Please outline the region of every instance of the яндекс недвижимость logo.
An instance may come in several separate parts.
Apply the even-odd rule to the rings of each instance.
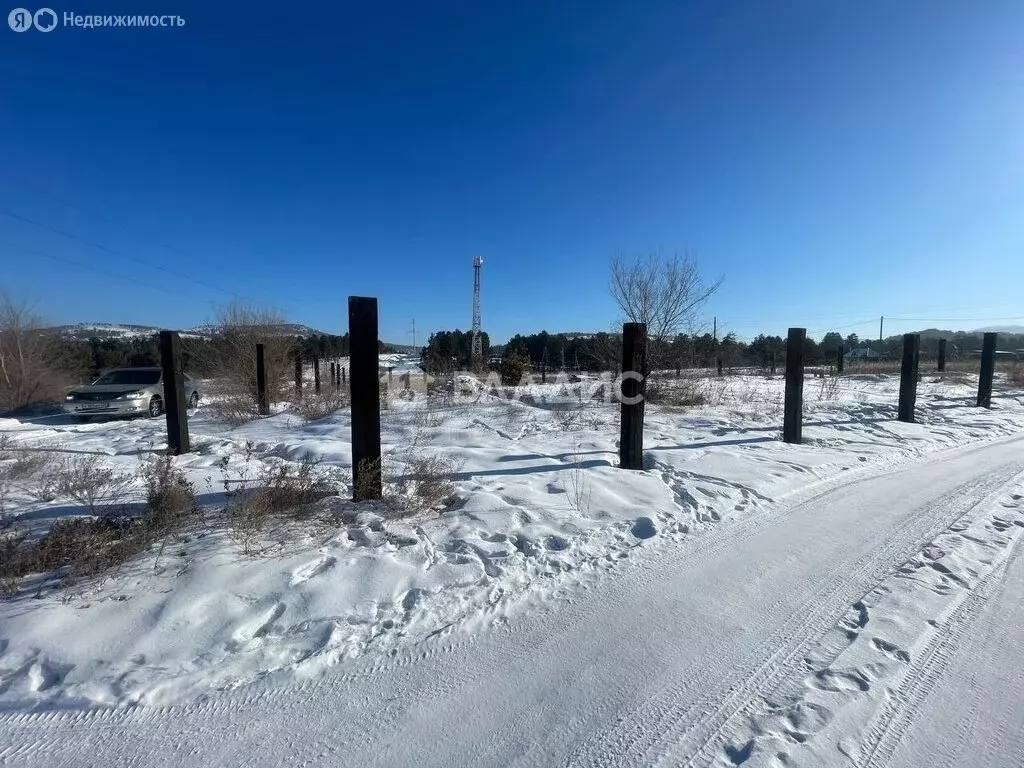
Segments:
[[[33,27],[43,32],[49,32],[56,28],[58,20],[56,12],[49,8],[41,8],[34,13],[24,8],[16,8],[8,14],[8,23],[11,29],[17,32],[27,31]]]
[[[169,28],[185,26],[185,19],[179,15],[156,14],[146,15],[78,14],[67,10],[62,17],[63,26],[82,29],[117,27],[154,27]],[[16,8],[8,13],[8,26],[15,32],[25,32],[33,28],[43,32],[52,32],[62,20],[52,8],[41,8],[33,12],[25,8]]]

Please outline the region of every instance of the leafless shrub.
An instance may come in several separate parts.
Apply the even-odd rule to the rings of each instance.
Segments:
[[[584,409],[579,406],[571,406],[551,410],[552,419],[562,431],[571,431],[582,428],[583,424]]]
[[[134,476],[130,473],[119,472],[103,464],[101,456],[80,454],[66,457],[61,463],[56,485],[58,494],[70,497],[84,506],[90,515],[95,515],[103,507],[115,507],[135,480]]]
[[[396,491],[402,508],[413,514],[431,511],[437,511],[445,507],[455,494],[454,476],[462,469],[463,461],[438,453],[415,456],[407,461],[405,474],[396,482]]]
[[[350,402],[348,389],[342,388],[336,389],[328,388],[319,393],[304,391],[302,396],[294,402],[293,409],[305,422],[314,421],[325,418],[330,415],[349,406]]]
[[[55,454],[51,451],[31,446],[17,446],[5,435],[0,438],[0,525],[9,511],[9,507],[12,492],[17,489],[38,500],[51,501],[56,495],[56,476],[53,470],[57,463]]]
[[[287,332],[288,325],[284,316],[276,310],[237,302],[233,302],[217,309],[213,324],[214,333],[211,342],[192,350],[195,368],[217,380],[222,392],[220,397],[210,402],[210,411],[232,425],[259,418],[256,387],[256,344],[263,344],[268,398],[271,404],[285,400],[289,392],[288,374],[293,365],[294,339]]]
[[[30,405],[61,400],[70,382],[60,369],[57,339],[44,331],[44,322],[27,305],[15,303],[7,293],[0,292],[0,412],[19,409]]]
[[[197,499],[194,487],[187,479],[182,471],[174,466],[173,457],[165,455],[159,455],[153,457],[141,467],[139,474],[146,487],[146,498],[148,509],[147,524],[154,533],[170,533],[178,530],[187,522],[195,519],[201,511]]]
[[[252,477],[243,476],[241,484],[228,492],[226,510],[229,533],[246,554],[257,554],[282,541],[282,537],[294,524],[305,523],[316,520],[320,514],[314,503],[338,493],[341,478],[337,469],[322,467],[320,459],[306,458],[297,464],[287,463],[261,467]],[[225,479],[225,487],[231,487]]]
[[[211,397],[206,404],[206,408],[212,415],[215,420],[230,426],[238,426],[258,419],[260,415],[255,399],[246,394],[238,394],[225,393]]]

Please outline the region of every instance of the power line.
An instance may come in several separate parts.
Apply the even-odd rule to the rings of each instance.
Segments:
[[[100,213],[85,208],[35,183],[20,177],[7,176],[6,181],[9,185],[20,186],[41,195],[82,214],[93,217],[107,225],[147,242],[150,236],[138,230],[120,223]],[[192,277],[169,269],[161,265],[139,259],[113,249],[105,248],[105,250],[162,270],[216,291],[257,303],[265,303],[260,300]],[[187,253],[181,249],[161,241],[151,241],[153,247],[158,247],[195,262],[203,262],[206,258],[193,253]]]
[[[88,210],[51,191],[36,184],[23,179],[13,179],[7,178],[8,183],[14,183],[51,199],[69,208],[85,215],[90,216],[110,226],[139,238],[144,238],[148,236],[117,222],[97,212]],[[160,242],[154,241],[155,245],[159,247],[186,258],[195,259],[195,255],[190,255],[173,246]]]
[[[113,278],[130,282],[154,290],[162,291],[176,297],[180,297],[180,292],[159,285],[147,283],[136,278],[112,272],[88,263],[84,263],[71,259],[44,252],[33,248],[13,243],[4,239],[0,239],[0,244],[29,254],[67,264],[108,276]]]
[[[901,322],[999,322],[1017,320],[1024,320],[1024,316],[1018,316],[1016,317],[996,317],[974,318],[911,318],[887,317],[886,320]]]
[[[0,210],[0,214],[7,216],[11,218],[37,227],[110,254],[127,259],[147,267],[158,269],[180,279],[187,280],[203,287],[230,295],[235,296],[236,292],[221,288],[197,279],[185,273],[181,273],[161,265],[152,263],[132,255],[86,239],[74,234],[7,210]]]

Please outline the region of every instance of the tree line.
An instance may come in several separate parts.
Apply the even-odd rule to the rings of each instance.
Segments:
[[[485,333],[484,356],[492,368],[498,368],[500,358],[522,356],[535,370],[544,365],[550,370],[604,371],[616,368],[620,358],[621,336],[613,333],[572,334],[540,332],[530,334],[517,333],[506,344],[491,346]],[[718,339],[712,333],[686,334],[680,333],[670,339],[649,339],[649,355],[662,369],[714,367],[720,359],[725,367],[770,367],[773,357],[780,368],[785,362],[786,340],[782,336],[762,334],[748,341],[740,340],[731,332]],[[881,339],[862,339],[856,334],[843,335],[832,330],[817,340],[808,335],[803,352],[806,365],[834,364],[840,347],[847,353],[856,350],[870,349],[883,359],[898,360],[902,357],[903,336],[895,335]],[[457,369],[468,370],[471,364],[471,333],[456,330],[433,333],[421,351],[421,358],[428,371],[439,372]],[[970,356],[982,347],[982,333],[930,329],[921,333],[921,356],[937,358],[940,338],[947,339],[947,356],[951,359]],[[999,350],[1014,351],[1024,349],[1024,334],[999,334]]]
[[[77,381],[93,380],[104,371],[112,368],[132,366],[160,366],[159,336],[155,334],[126,339],[103,339],[97,338],[73,339],[56,336],[49,340],[50,353],[57,366]],[[182,339],[182,358],[185,371],[200,377],[216,375],[216,362],[225,351],[225,334],[218,338],[187,337]],[[292,352],[300,351],[304,359],[310,360],[315,356],[325,360],[349,356],[349,335],[315,334],[304,337],[280,337],[283,346]],[[387,345],[379,343],[381,353],[392,351]]]

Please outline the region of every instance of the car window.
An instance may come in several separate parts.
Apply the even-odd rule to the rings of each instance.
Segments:
[[[108,372],[92,383],[95,385],[125,385],[150,386],[160,382],[160,370],[134,370],[126,369],[124,370],[116,370]]]

